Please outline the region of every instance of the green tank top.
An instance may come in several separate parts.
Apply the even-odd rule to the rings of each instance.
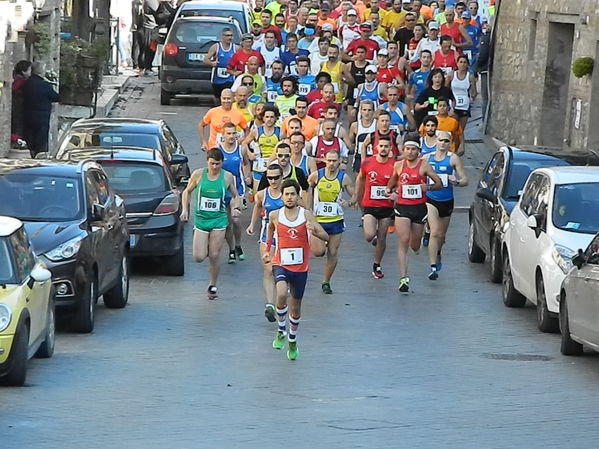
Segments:
[[[209,232],[215,229],[224,229],[227,225],[227,217],[225,199],[226,188],[224,176],[224,172],[221,168],[217,179],[213,181],[208,178],[208,169],[204,168],[200,181],[196,187],[197,201],[195,211],[195,228]]]

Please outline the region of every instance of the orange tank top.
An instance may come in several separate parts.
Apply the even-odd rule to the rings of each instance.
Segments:
[[[307,272],[309,267],[309,258],[310,252],[309,237],[309,233],[306,226],[305,209],[300,207],[297,218],[291,222],[285,215],[285,207],[278,210],[278,221],[275,232],[275,238],[276,244],[274,256],[272,260],[272,265],[281,267],[293,272]]]

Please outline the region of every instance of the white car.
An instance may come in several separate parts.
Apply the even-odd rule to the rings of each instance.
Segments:
[[[599,229],[599,167],[571,167],[539,168],[530,174],[518,203],[512,213],[505,232],[503,248],[503,301],[507,307],[523,307],[527,299],[537,306],[538,328],[544,332],[558,332],[559,296],[562,282],[572,266],[572,258],[578,248],[586,248]]]

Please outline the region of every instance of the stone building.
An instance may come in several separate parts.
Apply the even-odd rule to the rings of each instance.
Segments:
[[[492,73],[491,90],[492,96],[488,127],[489,134],[513,145],[533,145],[571,149],[586,148],[599,150],[599,44],[599,2],[595,0],[502,0],[497,11],[495,35],[495,48]],[[581,57],[592,57],[596,62],[592,76],[577,78],[572,74],[572,62]]]

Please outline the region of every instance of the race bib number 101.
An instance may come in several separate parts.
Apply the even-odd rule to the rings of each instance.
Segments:
[[[402,198],[405,199],[418,199],[422,198],[422,189],[420,185],[402,185]]]

